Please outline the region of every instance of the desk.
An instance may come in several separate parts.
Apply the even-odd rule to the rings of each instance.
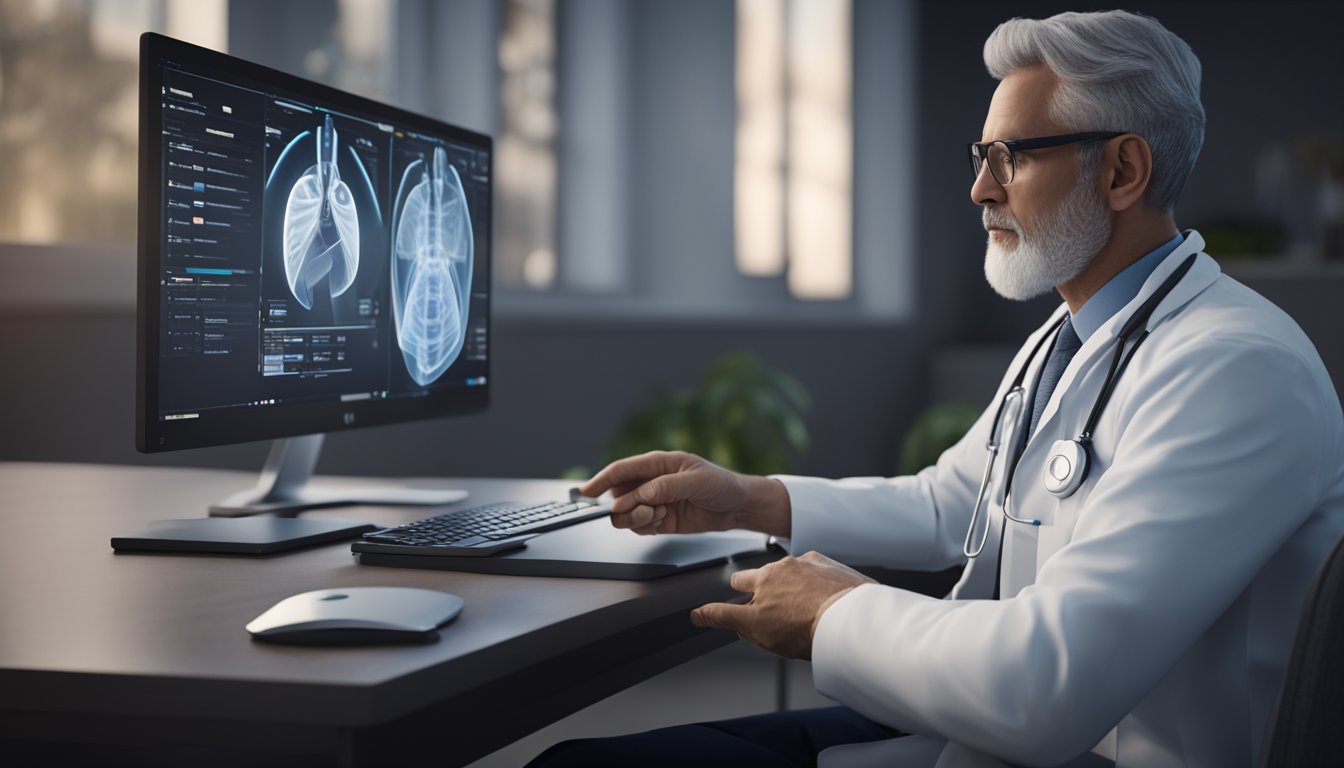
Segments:
[[[209,470],[0,463],[0,507],[5,519],[0,554],[0,754],[38,756],[53,763],[134,761],[138,765],[171,764],[289,765],[466,764],[593,702],[735,639],[731,633],[694,628],[686,615],[692,607],[733,594],[727,584],[729,571],[762,563],[771,556],[646,582],[518,577],[359,566],[344,542],[271,557],[114,554],[109,537],[134,531],[153,519],[204,515],[208,502],[255,482],[253,474]],[[285,596],[314,589],[361,585],[413,586],[446,590],[465,597],[466,608],[435,645],[330,649],[285,647],[253,642],[243,624]],[[472,503],[560,499],[570,484],[545,480],[449,480],[424,483],[466,488]],[[311,516],[400,524],[427,514],[423,509],[349,507],[304,513]]]

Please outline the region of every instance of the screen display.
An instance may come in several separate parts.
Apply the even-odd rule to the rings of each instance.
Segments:
[[[270,70],[157,37],[157,55],[142,63],[142,96],[157,100],[157,110],[142,104],[142,128],[157,131],[154,162],[142,164],[142,209],[151,200],[156,210],[140,221],[157,223],[157,248],[148,248],[156,281],[154,301],[142,304],[157,353],[144,416],[159,422],[159,448],[169,448],[172,422],[208,422],[219,426],[212,434],[191,427],[193,446],[299,434],[389,415],[395,420],[452,411],[454,392],[483,407],[484,402],[465,393],[488,384],[491,155],[489,139],[287,76],[251,77]],[[438,397],[438,407],[399,409],[390,402]],[[141,231],[142,292],[145,282],[147,232]],[[384,413],[369,410],[368,401],[390,401]],[[251,433],[237,432],[243,413]]]

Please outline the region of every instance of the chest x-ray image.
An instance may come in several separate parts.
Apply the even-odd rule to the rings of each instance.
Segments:
[[[359,215],[351,189],[342,179],[337,165],[338,137],[328,114],[316,133],[316,162],[300,176],[291,189],[285,209],[283,229],[283,249],[285,272],[290,289],[296,300],[306,309],[312,309],[314,288],[327,276],[331,298],[338,297],[352,285],[358,272],[360,256],[360,232]]]
[[[442,148],[434,148],[430,164],[422,156],[407,166],[399,188],[393,218],[392,296],[397,340],[410,376],[422,387],[436,380],[456,360],[462,349],[467,325],[473,263],[473,237],[469,211],[460,176]]]

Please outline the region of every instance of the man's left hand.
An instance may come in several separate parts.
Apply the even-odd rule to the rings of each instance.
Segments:
[[[798,558],[788,557],[759,568],[732,573],[730,584],[736,590],[752,595],[746,604],[710,603],[692,611],[690,620],[698,626],[729,629],[770,652],[790,658],[811,659],[814,632],[822,614],[833,603],[858,585],[875,582],[857,571],[815,552],[809,552]]]

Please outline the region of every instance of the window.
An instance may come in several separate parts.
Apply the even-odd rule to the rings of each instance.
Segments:
[[[913,167],[914,4],[841,0],[742,0],[736,3],[683,3],[676,0],[510,0],[451,3],[417,0],[0,0],[0,156],[5,158],[6,178],[0,181],[0,242],[133,244],[136,232],[137,37],[148,28],[496,136],[496,273],[504,312],[714,317],[903,317],[909,312],[914,193],[911,178],[895,169]]]
[[[555,151],[557,120],[555,105],[555,0],[505,0],[499,44],[500,133],[497,146],[498,158],[499,237],[496,253],[496,279],[505,286],[533,289],[551,288],[556,281],[555,219],[557,165]]]
[[[761,276],[786,275],[789,294],[800,299],[842,299],[850,296],[853,285],[852,232],[852,145],[851,72],[853,52],[850,3],[846,0],[737,0],[736,88],[738,110],[735,149],[734,235],[736,263],[743,274]]]
[[[138,36],[150,28],[217,49],[227,47],[227,0],[133,0],[86,2],[67,0],[0,0],[0,157],[5,158],[5,177],[0,185],[0,240],[33,243],[134,243],[136,234],[137,84]]]

